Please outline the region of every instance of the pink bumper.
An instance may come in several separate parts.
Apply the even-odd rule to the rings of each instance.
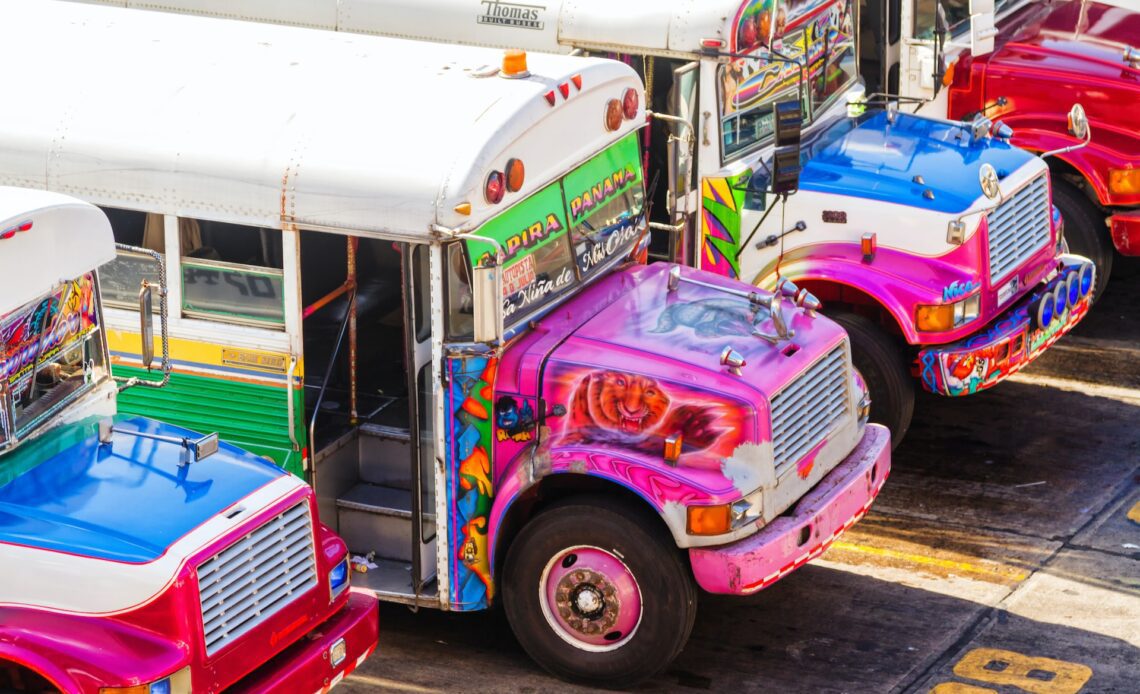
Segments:
[[[1140,255],[1140,210],[1112,214],[1108,221],[1111,229],[1112,240],[1117,250],[1123,255],[1134,256]]]
[[[1071,331],[1086,315],[1090,307],[1091,295],[1082,288],[1067,305],[1063,301],[1061,310],[1054,312],[1055,318],[1045,326],[1038,326],[1033,316],[1039,301],[1046,296],[1052,296],[1072,275],[1091,263],[1081,256],[1066,255],[1060,274],[1023,297],[978,333],[958,342],[924,348],[918,355],[919,374],[925,389],[933,393],[949,396],[965,396],[993,387],[1019,371],[1038,357],[1061,337]]]
[[[750,594],[768,586],[823,553],[832,542],[865,514],[880,491],[890,471],[890,434],[884,426],[869,424],[860,443],[847,458],[818,483],[796,506],[793,514],[778,517],[757,533],[735,543],[716,547],[690,549],[690,559],[697,582],[707,592],[725,594]]]
[[[303,693],[328,691],[359,666],[377,647],[379,611],[376,598],[369,594],[353,592],[343,609],[308,635],[232,687],[228,692],[292,692]],[[346,656],[334,666],[329,659],[330,649],[341,639],[345,640]]]

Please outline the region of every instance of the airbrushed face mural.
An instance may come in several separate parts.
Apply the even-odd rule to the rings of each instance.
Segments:
[[[633,454],[660,460],[665,457],[668,445],[679,446],[674,456],[676,465],[719,471],[723,459],[729,456],[742,439],[746,408],[737,408],[711,398],[709,393],[662,379],[623,370],[594,368],[586,366],[560,365],[551,370],[548,393],[551,402],[566,402],[568,411],[564,417],[548,420],[551,434],[543,444],[551,448],[605,448],[621,455]]]

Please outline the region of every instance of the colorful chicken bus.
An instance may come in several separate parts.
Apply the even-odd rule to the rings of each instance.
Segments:
[[[5,87],[21,97],[21,109],[0,121],[0,180],[75,193],[110,210],[118,233],[162,254],[170,281],[171,384],[124,403],[255,445],[314,483],[322,519],[342,534],[362,571],[354,581],[390,601],[457,611],[486,609],[499,595],[520,642],[539,663],[559,675],[603,686],[626,686],[663,668],[686,644],[694,620],[697,592],[754,594],[815,557],[867,510],[889,473],[889,432],[866,422],[868,404],[842,327],[812,310],[816,300],[786,284],[780,294],[680,265],[642,263],[648,231],[639,133],[646,123],[641,83],[633,70],[617,61],[470,48],[64,3],[0,3],[11,55],[38,55],[36,70],[13,75]],[[108,310],[113,362],[126,375],[138,374],[137,313]],[[141,274],[136,254],[124,253],[110,267],[116,305]]]
[[[913,116],[894,107],[869,109],[858,75],[857,0],[644,0],[616,3],[609,0],[556,0],[540,4],[459,0],[283,0],[272,3],[232,0],[224,4],[224,16],[353,31],[556,52],[576,51],[621,58],[642,74],[654,123],[643,135],[652,190],[650,215],[657,237],[650,253],[770,289],[788,277],[823,300],[825,311],[849,331],[856,366],[870,386],[873,420],[888,425],[897,446],[911,422],[916,381],[931,392],[958,397],[992,387],[1032,361],[1085,315],[1090,301],[1080,291],[1096,278],[1084,258],[1062,256],[1061,221],[1051,203],[1049,171],[1042,161],[1002,140],[1005,131],[991,131],[990,122],[960,123]],[[222,14],[222,6],[208,0],[165,0],[163,9]],[[554,103],[563,97],[568,84],[550,84],[544,97]],[[804,132],[781,138],[781,124],[806,121]]]
[[[1140,109],[1140,4],[1133,0],[903,0],[871,0],[864,14],[864,75],[876,88],[916,100],[924,113],[971,120],[981,114],[1012,129],[1012,143],[1035,152],[1066,149],[1048,160],[1052,176],[1054,202],[1064,219],[1066,240],[1072,250],[1095,261],[1098,271],[1095,294],[1103,290],[1113,265],[1113,245],[1122,255],[1140,255],[1140,137],[1135,118]],[[1066,111],[1073,101],[1082,102],[1092,127],[1087,148],[1073,148],[1082,141],[1068,134]]]
[[[161,385],[161,380],[115,382],[110,372],[98,266],[116,257],[108,218],[93,205],[56,193],[0,187],[0,692],[116,694],[216,692],[231,686],[250,691],[325,691],[363,661],[376,647],[378,612],[374,596],[348,591],[350,574],[346,544],[316,520],[316,499],[310,487],[259,457],[181,427],[116,412],[116,397],[122,388]],[[140,302],[152,304],[162,285],[135,287]],[[152,313],[141,312],[141,334],[152,335]]]

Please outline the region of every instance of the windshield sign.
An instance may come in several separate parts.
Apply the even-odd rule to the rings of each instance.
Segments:
[[[799,82],[802,70],[808,86],[802,95],[809,119],[813,109],[818,110],[856,77],[853,0],[804,0],[798,1],[754,0],[741,11],[734,42],[739,52],[755,50],[758,57],[737,59],[718,68],[723,151],[726,160],[752,149],[770,137],[773,131],[772,105],[778,101],[801,98]],[[775,53],[769,60],[765,46],[770,46]]]
[[[569,289],[629,255],[637,241],[644,209],[644,189],[639,146],[636,133],[631,133],[601,153],[577,167],[562,179],[538,191],[485,224],[478,234],[498,241],[505,256],[503,263],[503,294],[505,323],[509,326],[545,306]],[[468,252],[475,265],[486,263],[497,250],[494,245],[476,239],[468,240]],[[455,336],[468,332],[452,325]],[[455,277],[450,282],[462,284],[462,278]]]

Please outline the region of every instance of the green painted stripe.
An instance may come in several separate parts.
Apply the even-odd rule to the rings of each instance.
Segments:
[[[167,387],[157,388],[138,386],[123,391],[118,398],[119,412],[153,418],[203,433],[217,432],[225,441],[259,455],[267,456],[292,474],[303,476],[301,453],[293,450],[289,437],[287,405],[284,388],[228,380],[222,374],[215,377],[174,372]],[[295,416],[294,431],[300,447],[305,445],[303,394],[298,387],[294,392]],[[154,379],[156,375],[134,367],[114,366],[115,376]]]

